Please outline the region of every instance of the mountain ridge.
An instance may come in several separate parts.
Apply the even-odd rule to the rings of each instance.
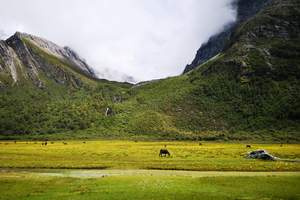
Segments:
[[[226,25],[221,32],[213,35],[209,39],[206,43],[202,44],[195,57],[193,61],[185,67],[183,73],[186,73],[194,69],[207,61],[212,58],[225,49],[233,33],[238,26],[252,17],[269,4],[273,0],[235,0],[231,6],[235,7],[237,11],[237,16],[235,22]]]
[[[79,78],[76,78],[76,73],[81,73],[91,79],[96,79],[97,77],[93,71],[83,59],[79,57],[77,53],[68,47],[60,47],[54,43],[36,36],[24,33],[16,32],[15,34],[6,40],[1,42],[0,54],[2,58],[1,67],[2,76],[6,76],[6,83],[2,82],[2,86],[12,86],[19,83],[23,84],[28,81],[39,87],[44,87],[45,83],[41,80],[41,76],[55,77],[58,83],[62,83],[74,80],[75,85],[79,85]],[[67,67],[78,72],[72,74],[67,72]],[[47,56],[52,59],[46,59]]]

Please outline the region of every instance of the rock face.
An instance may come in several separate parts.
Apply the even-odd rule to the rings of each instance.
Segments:
[[[39,87],[44,87],[45,85],[46,79],[50,79],[60,84],[70,84],[74,86],[80,86],[82,77],[93,79],[97,77],[95,74],[85,61],[78,54],[68,47],[61,47],[47,40],[25,33],[16,32],[15,34],[5,41],[0,41],[0,87],[9,87],[17,84],[20,85],[29,83]]]
[[[13,49],[9,46],[3,41],[0,41],[0,71],[2,79],[4,79],[4,77],[7,79],[11,78],[12,84],[16,83],[18,79],[17,72],[17,64],[15,61],[17,57],[17,56]],[[4,84],[0,79],[0,83]]]
[[[273,0],[237,0],[233,3],[237,10],[237,18],[235,22],[226,26],[223,31],[213,36],[209,39],[207,43],[203,44],[197,52],[196,56],[191,64],[187,65],[184,70],[184,74],[192,70],[215,56],[224,50],[230,39],[233,33],[240,24],[246,21],[252,17],[272,1]]]

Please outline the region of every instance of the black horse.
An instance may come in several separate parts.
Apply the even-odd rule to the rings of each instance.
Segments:
[[[170,156],[171,155],[167,149],[161,149],[159,155],[160,157],[165,156],[163,157]]]

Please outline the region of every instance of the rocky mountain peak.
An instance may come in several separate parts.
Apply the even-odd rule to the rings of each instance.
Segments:
[[[94,72],[91,67],[87,64],[85,60],[79,56],[76,52],[69,47],[61,47],[58,45],[50,41],[40,37],[25,33],[17,32],[8,40],[12,40],[16,38],[21,39],[26,39],[33,43],[40,48],[48,53],[53,55],[62,59],[67,59],[87,74],[96,78],[96,76]]]
[[[232,6],[236,7],[237,13],[237,17],[235,22],[227,25],[224,27],[223,31],[212,36],[207,42],[203,44],[197,52],[196,56],[191,64],[187,65],[183,73],[186,73],[190,71],[209,60],[217,55],[224,50],[233,33],[240,24],[248,20],[269,4],[273,0],[235,0]]]
[[[62,47],[46,39],[26,33],[16,32],[15,34],[6,40],[0,42],[0,87],[4,86],[18,84],[25,80],[31,80],[36,86],[41,87],[43,86],[43,82],[41,78],[41,74],[55,80],[58,83],[64,84],[72,82],[72,84],[78,85],[80,81],[76,74],[83,74],[86,78],[96,79],[96,75],[90,66],[73,50],[69,47]]]

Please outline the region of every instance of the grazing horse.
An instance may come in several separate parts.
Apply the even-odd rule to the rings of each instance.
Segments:
[[[161,149],[159,155],[160,157],[165,156],[163,157],[170,156],[171,155],[167,149]]]
[[[47,146],[48,142],[47,144],[47,141],[46,141],[42,143],[42,147],[43,145]]]

